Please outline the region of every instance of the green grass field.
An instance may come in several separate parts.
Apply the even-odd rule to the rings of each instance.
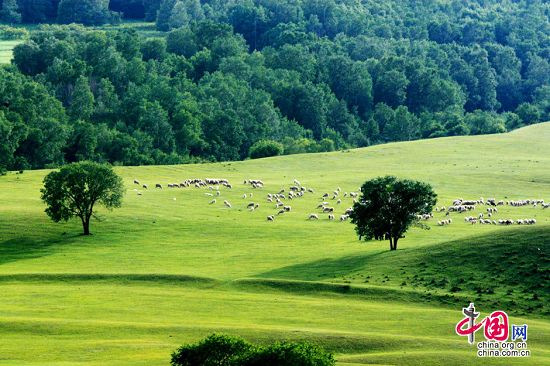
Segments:
[[[171,352],[184,342],[195,341],[215,331],[237,335],[260,343],[283,339],[312,341],[334,352],[340,365],[541,365],[550,363],[549,274],[550,210],[529,206],[520,208],[501,206],[495,218],[537,218],[536,226],[469,225],[463,221],[464,214],[452,214],[453,224],[441,228],[435,224],[442,214],[427,222],[431,230],[411,229],[401,241],[397,252],[389,252],[388,242],[359,242],[350,222],[329,221],[324,213],[319,221],[307,221],[308,214],[315,213],[322,194],[340,188],[345,192],[356,191],[365,179],[388,174],[430,182],[439,195],[439,205],[449,205],[454,198],[550,199],[550,122],[499,135],[449,138],[384,145],[342,152],[288,156],[240,162],[195,165],[115,168],[128,185],[123,207],[112,212],[100,211],[102,222],[92,222],[92,237],[83,237],[77,220],[58,225],[46,218],[39,191],[46,171],[10,173],[0,179],[0,365],[168,365]],[[475,349],[454,333],[454,326],[462,317],[461,308],[474,300],[483,317],[496,309],[509,312],[512,324],[529,324],[530,359],[477,359]],[[316,191],[288,202],[292,210],[267,223],[266,217],[277,212],[266,200],[266,194],[291,186],[294,179]],[[210,189],[153,189],[155,183],[174,183],[188,178],[228,178],[234,189],[222,188],[216,204],[210,205]],[[264,189],[251,189],[243,179],[261,179],[266,183]],[[352,204],[350,197],[337,206],[337,216]],[[245,206],[252,201],[260,203],[260,209],[250,213]],[[150,185],[147,191],[133,184],[134,178]],[[232,208],[223,207],[223,199],[231,202]],[[473,216],[486,209],[482,205],[476,210]]]
[[[0,40],[0,64],[8,64],[11,62],[12,58],[12,51],[15,46],[22,42],[21,40]]]

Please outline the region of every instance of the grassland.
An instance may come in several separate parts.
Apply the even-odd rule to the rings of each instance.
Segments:
[[[46,170],[0,176],[0,365],[167,365],[170,353],[182,343],[198,339],[214,331],[240,335],[252,341],[266,342],[276,339],[309,339],[335,352],[340,365],[380,364],[417,365],[521,364],[538,365],[550,363],[549,289],[550,209],[501,207],[497,218],[537,218],[537,225],[530,227],[473,226],[462,222],[463,215],[455,215],[453,225],[441,227],[429,220],[430,230],[412,229],[400,243],[399,251],[391,253],[386,242],[359,243],[350,223],[331,222],[323,215],[317,223],[305,220],[319,202],[320,194],[341,187],[343,191],[354,191],[367,179],[388,173],[432,183],[443,206],[456,197],[511,199],[539,198],[550,200],[550,157],[547,152],[550,124],[542,124],[501,135],[449,138],[385,145],[342,152],[289,156],[241,162],[177,166],[116,168],[129,188],[122,208],[111,213],[101,211],[102,221],[92,223],[92,237],[81,237],[78,221],[55,225],[46,218],[38,194]],[[454,326],[461,318],[461,307],[473,300],[483,316],[498,308],[510,312],[512,324],[529,324],[530,359],[477,359],[473,348],[454,333]],[[135,191],[134,178],[151,185],[197,177],[225,177],[234,184],[232,190],[222,189],[215,205],[209,205],[208,190],[192,188]],[[316,192],[289,202],[293,210],[268,223],[265,218],[276,211],[265,199],[266,192],[276,192],[291,185],[294,178]],[[242,183],[243,179],[263,179],[266,188],[256,191]],[[245,208],[250,201],[260,202],[260,208],[252,213]],[[346,197],[338,211],[351,206],[351,200]],[[223,207],[222,200],[230,200],[232,208]]]
[[[12,51],[14,47],[18,44],[22,42],[21,40],[0,40],[0,64],[8,64],[11,62],[12,56]]]

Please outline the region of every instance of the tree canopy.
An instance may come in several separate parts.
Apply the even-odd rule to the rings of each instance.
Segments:
[[[13,66],[0,68],[0,109],[4,114],[4,126],[15,132],[4,150],[12,152],[2,163],[4,169],[41,168],[86,159],[119,164],[167,164],[208,160],[246,159],[257,141],[270,140],[283,144],[283,154],[367,146],[386,142],[471,134],[497,133],[550,119],[548,99],[550,83],[548,3],[537,1],[426,1],[422,2],[318,0],[261,0],[239,1],[151,0],[114,1],[90,0],[75,3],[71,0],[19,0],[17,10],[10,1],[2,0],[9,13],[20,12],[23,22],[53,22],[65,12],[68,20],[97,25],[94,14],[111,19],[113,10],[127,17],[154,20],[159,31],[152,36],[128,28],[100,30],[78,26],[41,25],[31,32],[30,39],[14,49]]]
[[[417,215],[430,214],[436,202],[437,196],[429,184],[411,180],[402,179],[392,176],[386,176],[367,181],[361,188],[361,198],[353,205],[353,211],[350,216],[351,220],[356,226],[356,231],[360,239],[369,240],[389,240],[391,250],[396,250],[398,242],[409,228],[417,219]]]
[[[60,170],[49,173],[44,179],[44,186],[41,190],[41,198],[47,206],[45,212],[54,222],[67,221],[74,217],[80,218],[83,226],[84,235],[90,235],[90,219],[96,215],[97,205],[100,204],[108,209],[120,207],[124,191],[122,179],[107,165],[84,161],[63,166]]]

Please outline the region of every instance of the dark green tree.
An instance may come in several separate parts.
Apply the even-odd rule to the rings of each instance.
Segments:
[[[8,23],[10,24],[17,23],[21,23],[21,15],[19,11],[19,6],[16,0],[3,0],[0,11],[0,22]]]
[[[385,176],[366,181],[361,188],[361,198],[354,204],[352,214],[350,215],[352,223],[356,224],[356,230],[360,240],[390,240],[390,250],[396,250],[399,241],[410,227],[417,221],[417,215],[431,213],[437,199],[437,195],[429,184],[417,181],[402,179],[392,176]]]
[[[67,24],[68,23],[80,23],[86,25],[99,25],[112,21],[112,16],[108,9],[108,0],[61,0],[58,9],[58,22]]]
[[[74,89],[69,109],[69,115],[75,120],[81,119],[84,120],[88,120],[94,111],[94,97],[91,91],[88,78],[84,76],[80,76],[77,80]]]
[[[115,173],[111,166],[90,162],[81,162],[63,166],[60,170],[49,173],[44,179],[44,186],[41,190],[41,198],[47,206],[45,212],[55,222],[66,221],[77,216],[82,222],[84,235],[90,235],[90,221],[92,217],[96,217],[96,208],[99,204],[110,210],[121,206],[124,189],[122,178]]]

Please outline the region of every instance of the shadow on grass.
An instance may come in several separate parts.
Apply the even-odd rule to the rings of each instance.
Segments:
[[[258,278],[272,278],[291,279],[315,281],[329,280],[344,276],[357,271],[365,269],[373,262],[384,256],[395,256],[399,252],[391,252],[387,250],[379,252],[361,255],[347,256],[339,258],[328,258],[306,263],[302,263],[284,267],[273,270],[257,275]],[[407,248],[399,251],[402,252],[408,251]]]
[[[38,240],[29,236],[23,236],[10,239],[0,242],[0,265],[21,260],[38,258],[50,255],[56,252],[62,246],[82,235],[64,235],[61,237],[57,236]]]
[[[271,281],[283,280],[312,281],[328,281],[345,287],[335,287],[330,291],[337,292],[350,291],[349,284],[374,286],[426,293],[436,300],[451,303],[466,297],[480,304],[503,307],[512,312],[519,314],[535,314],[550,316],[550,227],[515,227],[479,236],[470,237],[430,246],[425,246],[392,252],[386,251],[378,253],[327,259],[280,268],[255,276],[260,279]],[[294,287],[304,287],[304,284],[285,283],[281,288],[287,291]],[[266,283],[273,287],[280,284]]]

